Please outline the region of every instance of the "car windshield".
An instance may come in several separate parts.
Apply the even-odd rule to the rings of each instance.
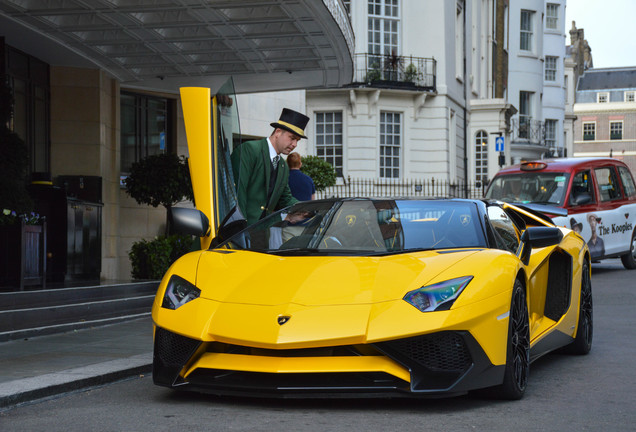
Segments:
[[[301,202],[280,212],[274,213],[233,236],[219,246],[231,249],[239,249],[283,255],[331,254],[340,255],[378,255],[420,250],[485,247],[486,242],[475,203],[470,201],[438,200],[375,200],[369,199],[335,200],[325,200]]]
[[[517,174],[511,174],[496,176],[492,181],[486,193],[485,199],[496,199],[508,202],[545,204],[559,206],[564,204],[569,175],[570,174],[558,172],[525,172]]]

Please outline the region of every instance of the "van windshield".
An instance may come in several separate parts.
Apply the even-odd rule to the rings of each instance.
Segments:
[[[503,175],[498,176],[493,179],[486,193],[485,198],[490,199],[496,199],[507,202],[514,203],[533,203],[560,206],[564,205],[567,186],[569,178],[569,174],[560,172],[522,172],[524,173]]]

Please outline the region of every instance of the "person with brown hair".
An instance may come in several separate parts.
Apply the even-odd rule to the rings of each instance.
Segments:
[[[300,171],[302,164],[301,156],[297,153],[290,153],[287,158],[287,163],[289,167],[289,186],[293,197],[301,201],[306,201],[315,199],[315,186],[312,178]]]

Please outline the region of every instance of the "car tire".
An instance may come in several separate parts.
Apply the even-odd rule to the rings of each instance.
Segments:
[[[636,229],[634,229],[631,239],[629,252],[621,256],[621,260],[623,265],[626,269],[636,269]]]
[[[592,290],[589,264],[586,260],[582,267],[581,289],[580,298],[579,316],[578,320],[576,337],[572,343],[564,348],[564,352],[568,354],[579,355],[584,355],[589,353],[592,345],[593,329],[593,313]]]
[[[509,320],[509,327],[508,331],[506,363],[503,383],[494,389],[498,398],[508,400],[517,400],[522,398],[525,392],[528,382],[530,359],[530,347],[529,320],[528,309],[524,287],[521,282],[517,279],[514,285],[512,296]]]

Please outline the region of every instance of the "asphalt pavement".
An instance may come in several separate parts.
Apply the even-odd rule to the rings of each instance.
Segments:
[[[152,321],[149,313],[147,317],[105,326],[0,343],[0,410],[73,391],[82,390],[137,376],[152,373]]]
[[[150,374],[152,370],[152,353],[153,345],[151,317],[149,313],[146,317],[105,326],[96,327],[68,332],[0,343],[0,411],[22,404],[55,396],[70,392],[83,390],[142,375]],[[609,260],[599,264],[593,264],[593,272],[598,271],[621,270],[618,275],[625,275],[619,260]]]

